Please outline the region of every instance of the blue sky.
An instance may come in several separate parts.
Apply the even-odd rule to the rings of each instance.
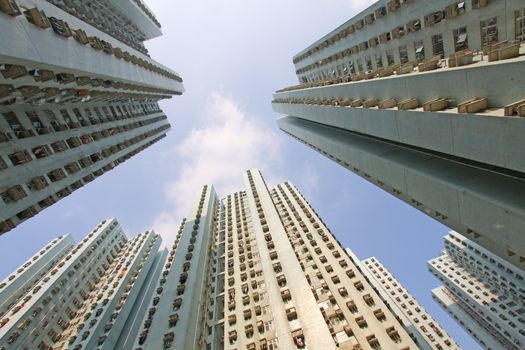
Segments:
[[[172,125],[172,130],[165,139],[6,234],[0,237],[0,278],[5,277],[45,244],[60,234],[70,233],[79,241],[103,218],[116,217],[130,236],[153,226],[167,241],[174,237],[178,222],[188,209],[195,193],[204,183],[213,183],[220,195],[242,189],[242,170],[259,167],[270,186],[289,179],[300,189],[341,242],[352,249],[361,259],[376,255],[464,349],[480,348],[431,298],[430,290],[440,284],[426,269],[426,261],[437,256],[442,248],[447,228],[318,154],[278,130],[270,103],[274,90],[297,83],[292,62],[292,56],[367,6],[372,1],[328,0],[319,1],[305,0],[200,0],[182,1],[148,0],[148,4],[161,22],[164,36],[146,43],[153,57],[183,75],[186,92],[183,96],[160,102]]]

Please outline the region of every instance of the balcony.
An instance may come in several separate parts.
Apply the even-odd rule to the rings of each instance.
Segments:
[[[174,300],[172,305],[173,309],[173,311],[175,311],[179,310],[181,305],[182,305],[182,298],[178,298]]]
[[[400,343],[401,342],[401,338],[397,330],[393,327],[390,327],[386,329],[387,333],[392,340],[396,343]]]
[[[264,322],[262,320],[258,320],[260,321],[257,321],[256,325],[259,333],[264,333]]]
[[[293,321],[291,320],[297,319],[297,313],[295,307],[290,307],[286,309],[286,313],[288,321]]]
[[[303,349],[306,347],[305,338],[302,330],[301,329],[297,329],[292,332],[292,338],[293,336],[294,343],[298,349]]]
[[[19,185],[6,189],[8,190],[4,194],[8,197],[10,201],[17,201],[22,199],[26,197],[27,195],[24,189]]]
[[[262,310],[260,305],[256,305],[254,308],[254,309],[256,316],[261,316]]]
[[[30,155],[27,151],[23,150],[24,151],[19,151],[11,154],[10,153],[9,158],[13,164],[15,166],[23,164],[32,160],[31,156]]]
[[[24,11],[24,14],[28,22],[29,22],[43,29],[47,29],[51,26],[49,21],[47,17],[44,12],[35,7]]]
[[[176,326],[179,318],[178,314],[173,314],[169,316],[168,325],[171,328]]]
[[[398,10],[401,5],[401,1],[399,0],[389,0],[387,4],[389,12],[394,12]]]
[[[367,323],[363,316],[362,316],[355,318],[355,321],[358,326],[363,329],[368,327]]]
[[[5,79],[16,79],[24,76],[27,75],[27,71],[25,67],[23,66],[8,64],[4,64],[6,65],[0,65],[0,71],[2,75]]]
[[[234,314],[228,316],[228,322],[231,327],[233,325],[236,324],[236,315]]]
[[[163,338],[163,345],[164,349],[167,349],[171,347],[173,343],[175,336],[174,332],[170,332],[170,333],[165,334]]]
[[[374,311],[374,314],[378,320],[382,322],[386,320],[386,316],[382,310],[383,309],[378,309]]]
[[[251,338],[252,337],[254,332],[254,328],[252,324],[245,326],[245,333],[247,338]]]
[[[373,334],[369,336],[366,337],[367,341],[372,349],[376,350],[380,350],[381,348],[381,346],[377,338]]]
[[[354,301],[352,300],[351,300],[347,302],[346,305],[350,311],[350,312],[355,313],[359,312],[358,311],[358,309]]]
[[[243,311],[244,320],[246,320],[251,319],[252,315],[252,313],[251,309],[247,309]]]
[[[287,301],[291,300],[291,293],[289,289],[285,289],[281,291],[281,297],[283,301],[283,302],[287,302]]]
[[[375,304],[375,302],[373,298],[370,294],[367,294],[363,296],[363,298],[365,302],[368,306],[374,306]]]
[[[236,343],[235,342],[237,339],[237,331],[235,330],[231,331],[230,331],[228,335],[229,336],[229,340],[230,344]]]
[[[277,282],[280,287],[282,287],[286,286],[287,281],[286,280],[286,276],[285,278],[284,274],[281,274],[277,276]]]

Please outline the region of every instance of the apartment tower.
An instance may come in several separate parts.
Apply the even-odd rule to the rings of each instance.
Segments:
[[[455,232],[450,232],[445,238],[445,249],[439,257],[430,261],[428,265],[429,269],[444,285],[432,291],[434,299],[485,349],[505,349],[514,350],[523,349],[525,345],[525,273],[508,262],[472,241]]]
[[[362,271],[372,285],[383,300],[389,307],[394,315],[396,315],[404,326],[406,330],[415,340],[420,349],[426,350],[461,349],[445,331],[404,287],[399,282],[377,258],[372,257],[362,261],[361,262]]]
[[[160,249],[160,238],[150,230],[128,241],[115,219],[102,222],[77,246],[68,235],[57,239],[0,284],[0,313],[0,349],[132,349],[137,350],[162,349],[240,349],[263,350],[288,349],[418,349],[417,329],[409,329],[367,277],[360,261],[345,251],[307,201],[293,184],[286,182],[269,189],[258,170],[249,170],[244,175],[245,189],[219,199],[212,185],[203,186],[186,218],[182,219],[178,230],[172,233],[174,240],[167,249]],[[455,345],[444,333],[431,349],[455,349]]]
[[[153,231],[147,231],[128,241],[116,220],[104,220],[78,244],[74,244],[70,236],[59,237],[43,249],[0,284],[1,307],[0,312],[0,349],[101,349],[130,348],[138,328],[137,318],[145,312],[144,298],[150,298],[153,291],[147,288],[149,279],[157,277],[160,272],[158,264],[166,256],[166,252],[158,252],[161,240]]]
[[[141,0],[112,0],[103,2],[94,0],[53,0],[36,2],[25,0],[0,0],[0,128],[0,234],[6,232],[61,199],[163,138],[171,126],[157,104],[159,100],[182,94],[184,90],[180,76],[152,59],[144,45],[144,41],[161,35],[160,25],[152,13]]]
[[[525,163],[521,151],[525,145],[525,98],[519,78],[525,68],[524,47],[520,43],[525,40],[525,5],[520,0],[419,1],[383,0],[377,2],[293,57],[299,84],[274,93],[273,110],[286,115],[278,120],[279,128],[358,175],[474,241],[521,269],[525,269],[525,243],[522,232],[525,222]]]
[[[361,273],[358,266],[347,254],[296,188],[289,181],[269,190],[258,170],[250,170],[244,174],[245,189],[219,199],[211,186],[204,186],[189,215],[182,222],[157,285],[156,294],[143,321],[143,328],[134,346],[134,350],[191,348],[200,349],[332,349],[338,346],[342,349],[417,349],[416,345]]]

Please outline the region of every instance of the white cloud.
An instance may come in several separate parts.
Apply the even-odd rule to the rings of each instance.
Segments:
[[[219,196],[223,196],[236,191],[243,190],[242,174],[246,169],[256,168],[260,169],[268,182],[275,182],[279,177],[274,170],[279,168],[280,160],[280,142],[276,131],[256,117],[248,115],[232,98],[220,93],[214,93],[209,100],[208,113],[208,123],[205,127],[191,130],[183,140],[170,152],[165,155],[165,161],[174,163],[177,170],[177,177],[166,185],[166,194],[173,204],[173,210],[161,213],[154,221],[153,226],[156,232],[162,235],[165,243],[170,244],[177,230],[181,218],[186,215],[201,186],[205,184],[213,184]]]

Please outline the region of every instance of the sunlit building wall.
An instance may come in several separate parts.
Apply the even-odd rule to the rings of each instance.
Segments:
[[[366,348],[415,349],[416,345],[361,273],[358,266],[347,254],[297,189],[289,181],[269,189],[259,171],[251,170],[244,174],[245,189],[219,199],[211,186],[204,186],[187,218],[183,220],[157,286],[157,292],[143,321],[143,329],[138,336],[134,349],[182,348],[221,349],[290,349],[294,348],[329,349],[337,347],[344,349]]]
[[[525,223],[525,163],[520,151],[525,145],[525,95],[518,78],[525,67],[524,55],[525,7],[522,1],[511,0],[501,1],[385,1],[375,3],[295,56],[294,61],[300,84],[277,91],[274,95],[273,110],[286,115],[278,120],[279,127],[285,132],[351,171],[488,249],[521,269],[525,269],[525,244],[521,233]]]
[[[4,233],[107,172],[164,137],[171,127],[165,115],[156,102],[184,92],[181,76],[150,58],[143,41],[161,36],[160,24],[141,0],[82,1],[78,0],[60,1],[1,0],[0,8],[0,145],[0,233]]]
[[[523,349],[525,342],[525,273],[485,248],[452,231],[445,237],[445,249],[439,257],[430,261],[428,265],[429,269],[444,285],[432,291],[434,299],[467,331],[471,334],[484,349]]]
[[[116,220],[112,219],[103,221],[78,244],[72,244],[70,236],[59,237],[52,242],[31,259],[1,284],[0,292],[10,302],[7,307],[2,306],[0,320],[0,349],[113,349],[118,344],[125,344],[134,328],[134,318],[128,318],[142,308],[140,302],[145,295],[152,294],[147,288],[143,288],[143,282],[161,272],[155,266],[158,260],[167,254],[159,251],[161,239],[152,231],[147,231],[128,241]]]
[[[400,283],[377,258],[372,257],[362,261],[363,272],[383,300],[390,308],[404,326],[407,332],[412,336],[419,348],[425,350],[460,349],[450,336],[446,332],[404,287]]]

